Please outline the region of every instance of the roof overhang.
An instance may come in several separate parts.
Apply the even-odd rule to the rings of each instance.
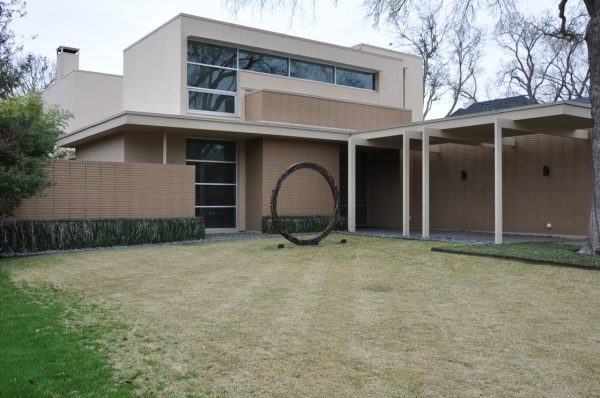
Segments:
[[[512,137],[521,135],[536,134],[558,135],[585,139],[589,138],[589,133],[584,130],[593,128],[590,105],[569,101],[555,103],[539,104],[501,110],[412,123],[395,127],[355,133],[351,135],[353,139],[365,140],[374,143],[389,144],[405,135],[409,135],[414,139],[420,139],[422,133],[427,130],[434,143],[455,142],[462,142],[482,144],[493,142],[495,124],[501,120],[503,124],[503,137]]]
[[[130,127],[164,128],[163,129],[188,131],[192,130],[216,132],[223,132],[261,136],[265,135],[296,138],[303,138],[336,141],[346,141],[350,135],[350,130],[317,127],[300,125],[280,124],[272,122],[252,122],[200,116],[184,116],[137,112],[125,111],[94,124],[80,129],[60,137],[57,144],[62,147],[75,147],[118,132],[125,131]]]

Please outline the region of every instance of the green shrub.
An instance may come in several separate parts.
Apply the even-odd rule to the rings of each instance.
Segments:
[[[200,218],[170,218],[168,219],[82,219],[60,220],[8,220],[0,221],[0,253],[23,253],[50,250],[64,250],[80,248],[129,245],[203,239],[205,235],[204,220]]]
[[[286,230],[291,233],[306,233],[319,232],[325,229],[331,219],[331,216],[317,215],[285,215],[283,216],[279,216]],[[272,226],[271,216],[263,216],[261,226],[262,233],[278,233]],[[347,230],[347,221],[345,217],[341,217],[335,228],[337,230]]]

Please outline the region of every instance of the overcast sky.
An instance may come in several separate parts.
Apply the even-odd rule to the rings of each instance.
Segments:
[[[289,11],[280,9],[275,12],[260,12],[249,9],[233,16],[221,0],[105,0],[98,1],[79,0],[27,0],[27,16],[14,22],[12,28],[22,41],[25,51],[47,56],[54,61],[56,48],[61,45],[80,48],[80,68],[86,70],[122,74],[122,52],[124,48],[181,12],[302,37],[348,46],[362,42],[387,48],[394,39],[390,31],[374,29],[369,21],[364,18],[363,0],[338,0],[338,7],[333,6],[333,1],[319,0],[315,10],[310,7],[300,12],[291,20]],[[499,55],[493,51],[486,54],[486,67],[491,70],[498,61]],[[556,3],[539,0],[525,0],[529,9],[540,9],[539,4]],[[441,105],[432,116],[443,116],[445,109]]]

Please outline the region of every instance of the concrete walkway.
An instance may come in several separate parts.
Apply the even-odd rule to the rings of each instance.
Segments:
[[[444,231],[436,230],[431,230],[429,240],[436,241],[467,243],[494,243],[494,233],[478,232]],[[575,237],[560,237],[529,235],[525,235],[503,234],[504,243],[513,243],[537,241],[538,242],[558,242],[579,244],[584,242],[581,238]],[[353,234],[361,236],[383,237],[394,238],[403,238],[402,234],[402,230],[393,229],[371,228],[360,228]],[[413,230],[409,238],[418,240],[422,239],[420,230]]]

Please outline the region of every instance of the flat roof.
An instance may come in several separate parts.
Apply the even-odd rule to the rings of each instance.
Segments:
[[[410,131],[412,127],[416,131],[421,131],[425,128],[448,130],[488,125],[493,125],[496,119],[506,119],[526,123],[535,123],[541,128],[559,119],[561,123],[552,123],[554,128],[561,128],[584,129],[593,127],[590,104],[567,100],[559,102],[536,104],[457,116],[414,122],[381,129],[374,129],[351,133],[352,137],[368,139],[390,137],[403,134],[404,131]],[[567,125],[572,122],[572,126]]]

